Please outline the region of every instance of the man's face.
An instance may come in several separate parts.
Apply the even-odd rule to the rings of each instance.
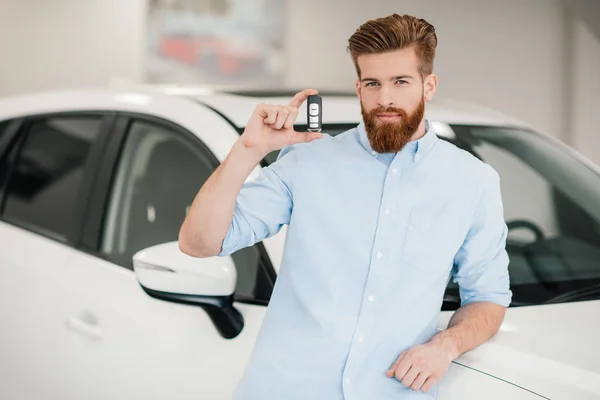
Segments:
[[[362,113],[368,137],[372,148],[379,153],[394,153],[399,151],[411,140],[417,139],[424,131],[424,116],[425,102],[432,99],[437,85],[437,77],[433,74],[422,79],[418,70],[419,60],[413,48],[408,48],[396,51],[380,54],[360,55],[357,60],[361,73],[360,79],[356,83],[357,94],[360,99]]]

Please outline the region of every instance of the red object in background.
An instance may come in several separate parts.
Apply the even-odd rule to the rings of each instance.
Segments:
[[[233,75],[240,72],[245,68],[246,64],[254,64],[258,59],[250,54],[242,54],[232,53],[228,51],[228,42],[214,37],[163,37],[160,42],[160,51],[165,57],[194,66],[198,66],[208,72],[215,73],[226,76]]]
[[[204,39],[192,38],[164,37],[161,40],[160,45],[161,53],[167,57],[188,64],[195,65],[199,58],[199,51],[202,45]]]
[[[228,75],[236,72],[239,68],[234,58],[225,54],[225,43],[218,39],[210,37],[205,38],[181,37],[166,37],[161,40],[161,48],[162,54],[169,58],[194,66],[206,67],[212,70],[213,73],[217,72],[221,74]]]

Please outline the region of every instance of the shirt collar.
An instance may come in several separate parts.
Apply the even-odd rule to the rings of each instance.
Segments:
[[[426,118],[425,123],[426,132],[420,139],[407,143],[405,147],[400,151],[402,152],[407,151],[411,153],[413,162],[418,163],[433,147],[438,139],[436,134],[428,120]],[[360,142],[364,149],[376,157],[380,154],[372,149],[366,131],[364,121],[362,121],[357,127]]]

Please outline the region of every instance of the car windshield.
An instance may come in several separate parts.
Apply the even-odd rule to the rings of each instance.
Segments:
[[[456,134],[455,144],[470,152],[492,166],[500,175],[505,217],[509,230],[507,248],[510,258],[509,270],[513,295],[513,305],[530,305],[561,300],[587,300],[600,297],[597,292],[582,290],[600,283],[600,176],[597,171],[581,161],[567,148],[556,143],[547,137],[522,129],[481,126],[456,126],[450,126]],[[458,290],[450,284],[449,291]]]
[[[600,284],[600,175],[565,148],[544,136],[522,129],[487,126],[450,125],[442,138],[471,153],[494,168],[500,176],[505,218],[509,231],[507,248],[510,258],[509,270],[513,295],[513,306],[532,305],[558,301],[585,300],[600,298],[598,291],[584,289]],[[446,295],[446,309],[455,308],[459,298],[459,290],[455,283],[450,282]],[[334,136],[351,128],[355,125],[324,126],[323,131]],[[278,152],[273,152],[266,157],[265,164],[270,164],[276,160]]]

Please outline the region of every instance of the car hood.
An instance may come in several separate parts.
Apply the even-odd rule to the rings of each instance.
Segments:
[[[457,359],[457,363],[494,376],[525,388],[541,395],[554,398],[600,399],[600,300],[559,304],[509,308],[499,332],[485,344]],[[440,330],[446,327],[452,313],[444,311]]]

